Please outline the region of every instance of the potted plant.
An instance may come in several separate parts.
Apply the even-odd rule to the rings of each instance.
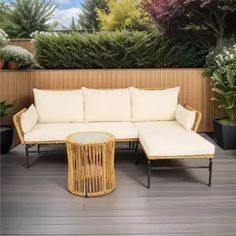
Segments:
[[[212,99],[218,103],[220,109],[224,112],[225,116],[224,118],[215,119],[213,122],[214,126],[216,140],[218,145],[224,149],[236,149],[236,47],[235,40],[229,40],[222,50],[214,50],[210,52],[206,59],[206,67],[204,74],[211,77],[213,84],[212,90],[214,95]]]
[[[1,142],[1,146],[0,153],[3,154],[9,152],[10,149],[12,145],[13,135],[13,127],[9,125],[0,125]],[[2,120],[3,117],[7,115],[8,110],[14,105],[14,101],[13,103],[8,103],[5,101],[1,101],[0,104],[0,119]]]
[[[224,149],[236,149],[236,64],[232,65],[229,65],[225,67],[221,68],[214,72],[212,77],[213,83],[213,88],[214,96],[215,97],[211,98],[219,103],[219,108],[223,110],[227,116],[224,118],[214,120],[214,127],[216,135],[216,139],[219,146],[220,146]]]
[[[25,69],[29,68],[34,64],[33,55],[25,49],[17,46],[8,45],[0,49],[1,54],[5,56],[8,63],[8,69]]]

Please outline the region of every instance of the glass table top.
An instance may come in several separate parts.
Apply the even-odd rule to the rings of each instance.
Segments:
[[[72,142],[75,142],[83,144],[93,144],[106,142],[113,138],[113,135],[108,133],[102,132],[79,132],[72,134],[67,137],[67,141],[68,140]]]

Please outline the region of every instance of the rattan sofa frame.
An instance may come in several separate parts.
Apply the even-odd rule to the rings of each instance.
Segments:
[[[157,168],[152,166],[153,162],[156,161],[166,159],[206,159],[210,160],[208,166],[185,167],[172,167],[173,169],[180,168],[207,168],[209,171],[208,185],[210,188],[212,181],[212,170],[213,164],[212,160],[214,157],[214,155],[200,155],[194,156],[196,155],[176,156],[148,156],[143,147],[146,156],[147,162],[147,188],[150,188],[151,178],[151,171],[153,170],[160,169],[159,167]],[[13,122],[20,140],[21,144],[25,145],[25,147],[26,167],[29,168],[30,166],[29,158],[29,154],[34,153],[41,153],[40,146],[45,145],[66,144],[66,140],[61,141],[55,141],[57,140],[45,142],[26,142],[24,139],[23,133],[20,122],[20,118],[21,114],[25,112],[28,109],[24,108],[13,116]],[[138,137],[133,139],[116,139],[116,142],[128,142],[129,144],[128,148],[124,148],[123,150],[134,150],[136,153],[138,150],[139,141]],[[197,132],[202,116],[201,112],[198,111],[194,109],[189,106],[185,106],[188,110],[195,111],[196,113],[196,117],[192,130],[195,132]],[[30,149],[37,144],[37,151],[31,150]],[[137,157],[136,163],[138,163],[138,159]]]
[[[23,131],[21,127],[20,120],[21,115],[28,109],[24,108],[21,110],[13,116],[13,122],[17,132],[21,144],[25,145],[25,151],[26,167],[29,168],[30,166],[29,155],[32,154],[38,153],[39,154],[45,152],[49,152],[47,151],[43,151],[39,148],[43,145],[51,145],[66,144],[66,140],[60,141],[62,140],[56,140],[44,142],[40,141],[35,142],[27,141],[24,140],[24,136]],[[132,138],[130,139],[116,139],[116,142],[126,142],[128,143],[128,147],[126,148],[120,148],[117,150],[128,150],[137,152],[139,143],[138,138]],[[33,150],[30,149],[35,146],[36,144],[37,146],[37,151]]]

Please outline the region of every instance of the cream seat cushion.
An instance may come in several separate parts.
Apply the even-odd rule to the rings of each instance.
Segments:
[[[175,113],[177,108],[178,102],[178,97],[180,88],[179,87],[161,90],[143,90],[131,87],[130,90],[131,95],[132,111],[132,121],[155,121],[175,120]]]
[[[64,141],[67,136],[73,133],[83,131],[99,131],[108,132],[114,135],[117,140],[127,139],[138,138],[138,132],[134,124],[130,122],[100,122],[96,123],[67,123],[45,124],[36,124],[32,130],[24,135],[24,140],[34,142],[41,141],[39,142],[56,141]]]
[[[139,132],[139,139],[141,144],[144,149],[147,156],[151,159],[154,157],[182,156],[195,155],[203,155],[214,154],[215,146],[195,132],[186,130],[176,121],[162,121],[158,122],[136,122],[135,124]]]
[[[84,96],[85,116],[85,121],[89,122],[106,121],[131,121],[131,105],[129,89],[120,89],[102,90],[82,88]]]
[[[53,123],[74,122],[81,122],[84,120],[83,95],[81,90],[62,90],[64,91],[47,90],[33,89],[34,96],[36,108],[38,112],[39,118],[39,123]]]

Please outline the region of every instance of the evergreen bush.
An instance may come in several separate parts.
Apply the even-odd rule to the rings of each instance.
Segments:
[[[174,39],[167,38],[155,32],[141,32],[118,31],[114,32],[101,32],[94,34],[60,34],[54,35],[40,34],[35,38],[36,56],[37,61],[43,68],[54,69],[97,68],[171,68],[177,67],[181,68],[192,67],[202,67],[204,63],[205,52],[196,47],[190,42],[185,42]]]

